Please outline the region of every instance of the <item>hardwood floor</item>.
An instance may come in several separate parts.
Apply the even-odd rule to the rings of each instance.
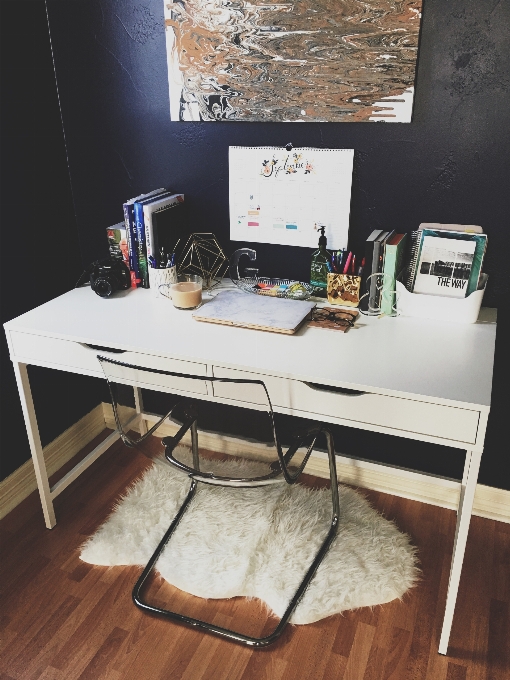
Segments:
[[[289,628],[271,648],[255,651],[143,613],[131,603],[131,590],[140,570],[136,567],[97,568],[79,561],[78,547],[104,520],[121,492],[151,464],[149,456],[161,446],[159,440],[152,440],[141,453],[116,444],[55,501],[58,524],[52,531],[45,530],[37,493],[33,494],[0,523],[1,549],[0,680],[132,680],[398,680],[508,680],[510,676],[510,525],[473,517],[448,656],[437,655],[456,516],[452,511],[379,493],[363,491],[378,510],[410,534],[419,551],[423,574],[420,584],[401,601],[335,616],[310,625]],[[261,629],[270,624],[260,604],[239,599],[204,602],[155,579],[151,586],[155,598],[227,626]],[[307,477],[307,484],[322,485],[325,481]]]

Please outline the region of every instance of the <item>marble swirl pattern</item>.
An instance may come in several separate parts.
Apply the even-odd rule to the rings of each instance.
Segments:
[[[422,0],[299,0],[271,3],[228,0],[179,0],[165,5],[166,27],[174,33],[173,44],[169,58],[180,74],[181,84],[179,120],[230,121],[368,121],[381,98],[397,97],[414,84]]]

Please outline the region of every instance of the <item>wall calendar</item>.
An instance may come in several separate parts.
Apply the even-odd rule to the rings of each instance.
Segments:
[[[259,242],[306,247],[317,247],[320,226],[324,226],[329,248],[336,249],[347,248],[353,161],[354,150],[347,149],[294,148],[290,150],[279,147],[229,147],[229,158],[230,239],[236,241]]]

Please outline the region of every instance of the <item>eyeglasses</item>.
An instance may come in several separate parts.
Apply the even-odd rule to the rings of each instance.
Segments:
[[[358,314],[343,310],[332,310],[328,308],[315,308],[313,311],[312,320],[320,322],[330,322],[332,325],[353,327]]]

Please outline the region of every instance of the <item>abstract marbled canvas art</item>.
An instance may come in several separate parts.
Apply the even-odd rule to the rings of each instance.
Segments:
[[[165,0],[165,15],[170,97],[171,119],[178,121],[356,122],[373,121],[410,122],[411,118],[422,0],[297,0],[270,2],[266,0]]]

